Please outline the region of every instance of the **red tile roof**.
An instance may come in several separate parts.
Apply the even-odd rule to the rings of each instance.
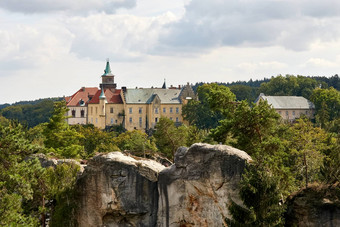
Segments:
[[[110,91],[112,90],[107,89],[103,91],[106,97],[107,101],[107,103],[109,103],[122,104],[123,102],[120,94],[121,90],[122,89],[116,89],[115,92]],[[92,104],[98,104],[99,102],[99,97],[101,93],[101,90],[98,90],[89,103]]]
[[[87,88],[83,88],[79,89],[76,93],[69,97],[65,97],[66,103],[67,101],[67,106],[81,106],[80,101],[82,100],[86,106],[89,100],[89,97],[93,97],[98,91],[101,91],[96,87],[89,87]]]

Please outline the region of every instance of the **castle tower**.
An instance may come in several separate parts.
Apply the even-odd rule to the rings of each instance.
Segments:
[[[101,90],[101,93],[99,97],[99,127],[101,128],[105,128],[106,124],[106,115],[105,111],[106,107],[105,108],[107,101],[106,97],[105,95],[103,87]]]
[[[111,72],[110,63],[109,64],[109,59],[107,59],[106,66],[104,72],[105,73],[101,76],[102,78],[102,83],[99,85],[101,89],[109,89],[114,92],[114,91],[116,88],[116,84],[114,82],[114,76]]]

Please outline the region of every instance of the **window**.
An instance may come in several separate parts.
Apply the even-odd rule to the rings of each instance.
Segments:
[[[179,107],[176,107],[176,113],[179,113]]]
[[[91,118],[91,122],[93,125],[93,118]]]
[[[98,119],[96,117],[95,121],[97,125],[98,122]]]
[[[129,118],[129,123],[132,124],[132,117]]]
[[[115,120],[116,125],[117,124],[117,120]]]
[[[91,112],[91,116],[93,113],[93,107],[90,108]]]
[[[81,110],[81,116],[82,118],[85,117],[85,111],[83,110]]]
[[[279,111],[280,116],[281,115],[281,111]]]
[[[292,115],[295,116],[295,111],[294,112],[293,110]]]
[[[308,111],[306,111],[306,115],[308,115]]]
[[[74,110],[72,110],[72,117],[75,117],[76,113],[76,111]]]
[[[155,121],[156,124],[158,122],[158,118],[156,116]]]
[[[286,116],[288,116],[289,115],[287,110],[286,112]]]
[[[163,113],[166,113],[166,108],[164,106],[163,111]]]
[[[97,107],[95,107],[95,112],[97,115]]]
[[[129,110],[129,114],[132,114],[132,107],[130,107]]]
[[[155,108],[155,113],[158,114],[158,108]]]
[[[113,107],[110,108],[110,113],[113,113]]]
[[[142,125],[142,117],[139,117],[139,124],[141,128]]]
[[[176,122],[179,122],[179,120],[177,116],[176,118]]]
[[[139,110],[139,114],[142,114],[142,108],[140,106]]]
[[[115,123],[114,122],[114,119],[112,117],[111,119],[111,124]]]
[[[170,107],[170,113],[173,113],[173,107]]]
[[[172,116],[171,118],[170,116],[170,120],[173,120]]]

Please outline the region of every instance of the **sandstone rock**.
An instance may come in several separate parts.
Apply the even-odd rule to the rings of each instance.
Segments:
[[[286,203],[287,205],[287,211],[285,217],[286,226],[316,227],[318,226],[331,227],[340,226],[340,192],[339,183],[332,185],[312,185],[307,188],[305,188],[294,194],[289,197]]]
[[[159,191],[158,221],[156,226],[223,226],[225,217],[230,217],[227,208],[230,198],[237,203],[240,203],[238,195],[238,183],[246,163],[252,160],[250,156],[243,151],[228,146],[222,145],[194,144],[189,149],[181,147],[175,155],[175,164],[167,168],[160,172],[158,185]]]
[[[166,167],[152,160],[136,160],[119,152],[112,152],[112,153],[99,155],[90,160],[83,174],[77,181],[77,190],[79,194],[78,204],[79,208],[76,217],[79,226],[84,226],[88,227],[93,226],[125,226],[156,226],[158,206],[158,194],[157,185],[158,173]]]
[[[45,154],[39,153],[38,154],[34,154],[29,156],[24,160],[28,161],[37,158],[43,168],[53,167],[54,168],[58,165],[65,163],[71,163],[79,166],[79,173],[82,173],[84,170],[84,166],[86,165],[79,164],[81,163],[73,159],[60,159],[47,157]]]

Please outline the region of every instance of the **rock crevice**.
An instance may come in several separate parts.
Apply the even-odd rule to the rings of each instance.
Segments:
[[[195,144],[188,148],[182,147],[176,152],[174,165],[166,168],[155,161],[142,159],[137,160],[117,152],[96,156],[90,160],[83,173],[77,182],[77,190],[79,194],[79,209],[76,216],[79,226],[203,226],[220,226],[224,224],[224,218],[229,216],[226,207],[231,197],[234,201],[238,202],[238,185],[244,166],[252,159],[244,152],[231,147],[222,145]]]

